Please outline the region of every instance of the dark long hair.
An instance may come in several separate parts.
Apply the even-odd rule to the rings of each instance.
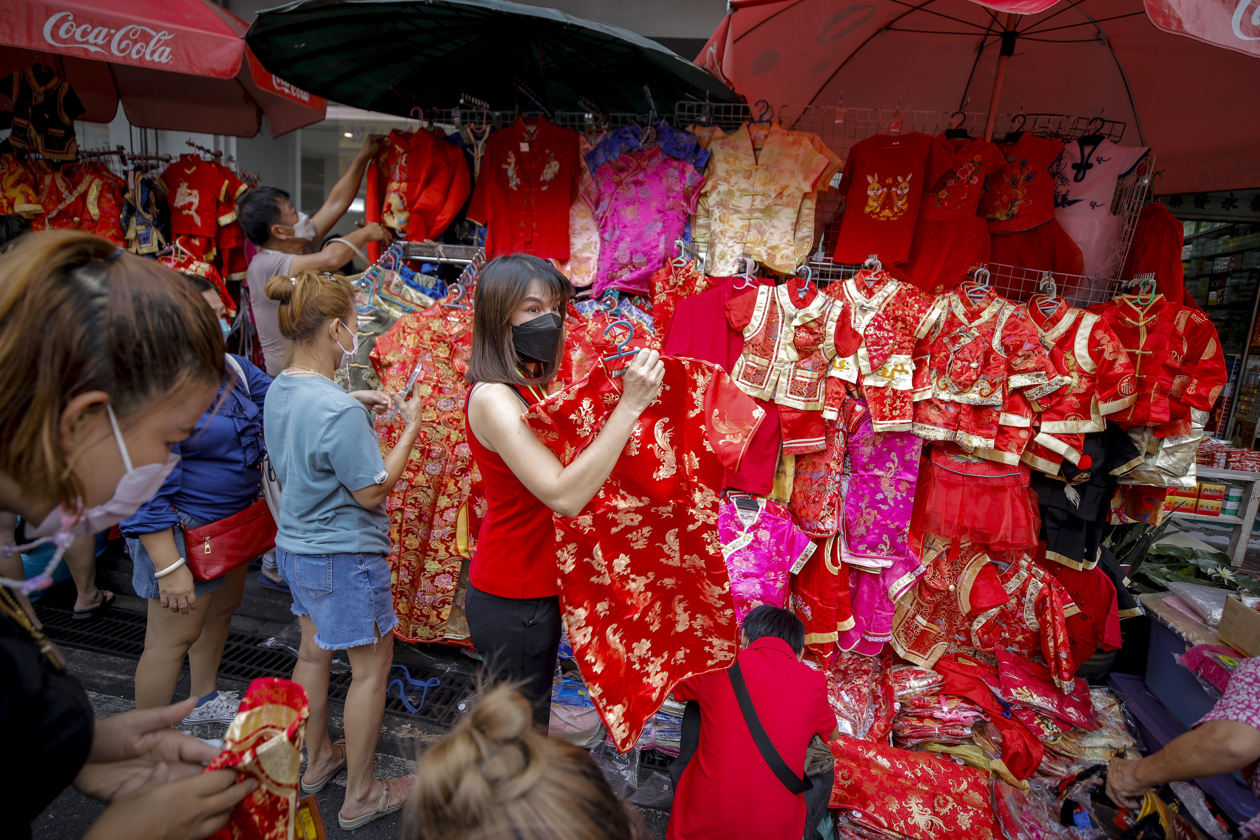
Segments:
[[[560,301],[563,320],[572,289],[568,279],[548,262],[532,255],[514,254],[493,259],[483,269],[477,282],[474,307],[473,345],[466,379],[469,383],[486,382],[519,385],[548,385],[554,377],[561,363],[561,355],[544,365],[537,379],[528,378],[521,370],[522,361],[513,345],[511,317],[516,308],[527,295],[531,283],[536,280],[544,286],[544,294]]]

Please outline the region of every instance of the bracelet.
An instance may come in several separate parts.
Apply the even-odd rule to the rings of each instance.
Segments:
[[[184,557],[180,557],[177,562],[159,571],[155,571],[154,578],[159,579],[170,574],[182,566],[186,565],[186,560]]]

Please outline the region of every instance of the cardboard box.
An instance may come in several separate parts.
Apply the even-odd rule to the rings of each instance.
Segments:
[[[1199,491],[1197,497],[1201,500],[1220,501],[1225,498],[1227,487],[1223,484],[1201,483],[1198,486]]]
[[[1183,513],[1191,513],[1195,512],[1198,498],[1197,487],[1193,489],[1185,488],[1170,488],[1164,502],[1164,511],[1170,513],[1178,509]]]
[[[1245,607],[1237,596],[1231,594],[1226,601],[1218,633],[1222,641],[1238,650],[1249,657],[1260,656],[1260,612]]]
[[[1201,516],[1206,516],[1219,517],[1222,512],[1222,502],[1218,500],[1201,499],[1198,500],[1195,513]]]

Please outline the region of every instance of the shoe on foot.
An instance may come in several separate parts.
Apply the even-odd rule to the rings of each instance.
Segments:
[[[195,708],[183,721],[183,725],[190,726],[199,724],[214,723],[232,724],[241,703],[239,692],[227,691],[216,691]]]

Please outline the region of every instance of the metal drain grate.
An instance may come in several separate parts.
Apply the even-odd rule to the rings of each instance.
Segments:
[[[90,622],[76,621],[70,609],[38,605],[36,609],[47,636],[60,645],[138,660],[143,651],[146,628],[145,614],[116,609]],[[460,705],[475,692],[473,681],[469,676],[453,671],[444,672],[422,667],[409,666],[413,678],[421,681],[436,677],[441,684],[428,690],[424,704],[416,714],[409,713],[393,689],[387,699],[385,710],[411,720],[419,720],[448,727],[454,724],[461,714]],[[246,682],[262,677],[290,677],[297,657],[288,649],[260,646],[267,639],[257,635],[232,632],[228,638],[220,668],[220,675]],[[329,701],[344,703],[351,681],[351,673],[331,674],[329,686]],[[410,694],[413,705],[421,699],[417,694]]]

